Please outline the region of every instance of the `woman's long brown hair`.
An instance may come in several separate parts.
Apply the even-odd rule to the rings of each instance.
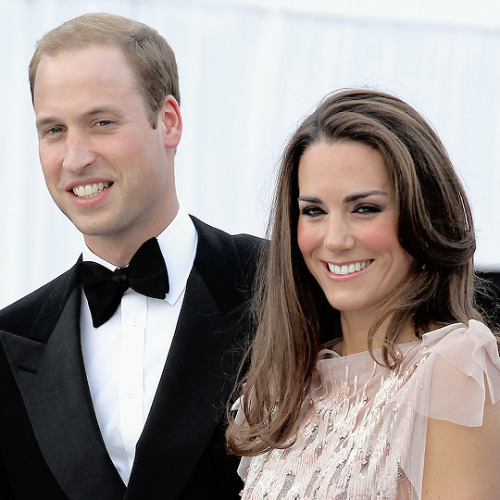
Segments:
[[[462,185],[438,136],[424,118],[410,106],[394,96],[370,90],[347,90],[329,95],[300,126],[288,143],[281,163],[269,229],[270,251],[261,265],[254,305],[258,326],[256,336],[249,353],[250,366],[235,389],[235,397],[242,396],[245,424],[235,424],[233,414],[229,411],[228,447],[231,452],[241,455],[256,455],[268,449],[287,446],[309,387],[318,352],[325,341],[342,336],[339,313],[329,305],[323,293],[306,267],[297,244],[298,198],[298,169],[300,158],[306,149],[316,142],[360,142],[376,149],[383,157],[392,182],[398,209],[398,229],[401,246],[415,259],[407,280],[387,298],[386,304],[369,333],[369,349],[372,356],[372,336],[386,319],[389,323],[379,363],[395,369],[402,361],[396,346],[401,325],[411,324],[418,335],[430,328],[481,317],[473,306],[473,256],[475,249],[475,237],[471,211]]]

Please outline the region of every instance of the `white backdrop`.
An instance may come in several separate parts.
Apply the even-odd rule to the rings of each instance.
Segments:
[[[166,37],[177,55],[180,70],[184,134],[176,159],[178,188],[183,205],[193,214],[230,232],[246,232],[263,235],[276,164],[284,142],[300,120],[324,94],[342,87],[369,86],[397,94],[420,110],[434,125],[443,140],[469,192],[476,219],[478,238],[477,266],[483,269],[500,269],[500,244],[497,199],[500,189],[500,151],[497,145],[500,131],[500,10],[495,0],[475,0],[473,13],[469,1],[425,0],[403,9],[399,0],[360,1],[350,8],[345,2],[289,0],[178,1],[160,0],[9,0],[0,4],[0,103],[1,179],[3,188],[0,200],[0,306],[6,305],[70,267],[77,259],[82,243],[80,235],[57,209],[46,191],[37,156],[37,145],[27,80],[27,66],[37,39],[46,31],[72,17],[88,11],[106,11],[129,16],[154,26]]]

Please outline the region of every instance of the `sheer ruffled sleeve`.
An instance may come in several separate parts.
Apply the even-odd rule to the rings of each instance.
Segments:
[[[410,453],[403,468],[406,475],[417,492],[417,498],[421,498],[421,494],[428,418],[444,420],[460,425],[473,427],[482,426],[485,404],[496,403],[500,398],[500,362],[496,339],[488,328],[478,321],[471,320],[468,326],[457,324],[423,335],[423,344],[418,348],[420,352],[416,359],[416,368],[407,382],[394,396],[394,400],[415,413],[414,428],[405,430],[410,434]],[[399,428],[389,440],[395,442],[406,431]]]
[[[500,364],[496,340],[490,330],[480,322],[471,320],[468,326],[456,324],[424,335],[421,350],[422,356],[417,363],[426,369],[417,369],[409,379],[404,388],[395,395],[395,399],[410,406],[418,413],[427,417],[445,420],[461,425],[470,426],[481,426],[487,394],[494,404],[500,399]]]

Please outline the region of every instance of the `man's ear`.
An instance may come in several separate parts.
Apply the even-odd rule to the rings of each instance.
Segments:
[[[180,141],[182,133],[182,119],[179,106],[175,98],[171,95],[166,95],[163,106],[160,110],[159,125],[163,127],[165,146],[168,148],[175,149],[178,145]]]

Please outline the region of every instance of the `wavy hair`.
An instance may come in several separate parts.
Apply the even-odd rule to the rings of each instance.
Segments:
[[[471,211],[465,192],[442,143],[433,129],[419,113],[406,103],[394,96],[372,90],[346,90],[328,95],[302,123],[290,139],[282,157],[269,228],[271,243],[267,260],[262,263],[255,303],[258,326],[256,336],[249,353],[249,369],[235,390],[235,397],[241,396],[246,425],[238,425],[229,411],[228,450],[240,455],[256,455],[268,449],[287,446],[311,380],[319,350],[326,340],[342,337],[339,312],[329,305],[322,291],[306,267],[297,243],[298,203],[298,168],[301,157],[308,147],[319,142],[359,142],[374,148],[382,155],[395,193],[398,233],[401,245],[414,259],[407,280],[390,295],[369,333],[369,352],[375,360],[372,347],[374,333],[387,320],[388,326],[378,363],[393,369],[403,361],[396,345],[402,325],[412,325],[418,336],[432,327],[482,318],[473,306],[473,256],[476,244]]]

